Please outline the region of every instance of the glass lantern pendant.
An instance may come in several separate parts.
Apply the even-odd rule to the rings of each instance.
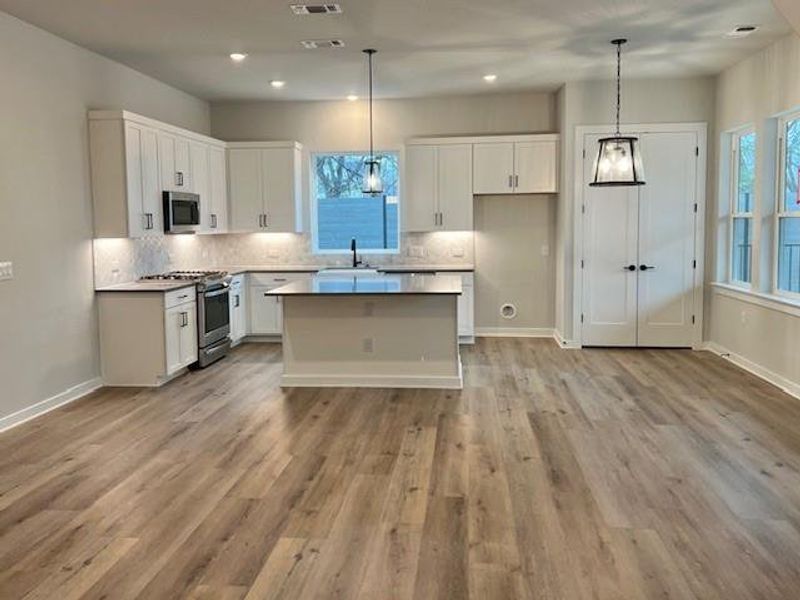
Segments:
[[[373,56],[377,51],[374,49],[366,49],[362,51],[368,56],[369,74],[369,157],[364,161],[363,182],[362,190],[364,194],[373,195],[378,195],[383,193],[383,185],[381,175],[380,160],[374,155],[373,136],[373,69],[372,62]]]
[[[621,78],[621,47],[628,40],[622,39],[616,39],[611,42],[617,47],[617,69],[616,128],[614,137],[600,138],[598,154],[594,164],[593,172],[594,176],[590,186],[628,186],[645,185],[644,172],[638,138],[631,136],[623,136],[620,132]]]

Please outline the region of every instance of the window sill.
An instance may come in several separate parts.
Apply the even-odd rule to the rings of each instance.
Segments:
[[[758,292],[728,283],[714,282],[711,285],[717,293],[723,296],[731,298],[794,316],[800,317],[800,300],[796,300],[792,298],[777,295]]]

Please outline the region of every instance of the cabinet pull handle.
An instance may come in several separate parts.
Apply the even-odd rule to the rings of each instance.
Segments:
[[[184,184],[184,176],[183,172],[179,171],[177,171],[175,175],[175,180],[176,186],[182,187]]]
[[[519,176],[517,175],[515,175],[514,183],[514,187],[517,188],[519,187]]]
[[[181,317],[181,327],[186,327],[188,324],[188,313],[186,312],[182,312],[180,313]]]
[[[211,214],[211,227],[215,229],[217,228],[217,215],[215,214]]]
[[[188,295],[186,294],[184,294],[177,297],[180,299],[188,298]]]
[[[509,175],[508,178],[508,186],[509,188],[513,188],[513,175]]]
[[[269,227],[268,222],[268,213],[265,213],[264,216],[264,227],[267,228]]]
[[[443,213],[441,212],[439,212],[439,225],[442,226],[443,226]]]
[[[278,282],[284,282],[288,280],[285,278],[273,278],[273,281]]]
[[[259,227],[263,227],[263,214],[259,214]]]
[[[234,307],[237,308],[240,306],[240,297],[238,294],[234,296]]]

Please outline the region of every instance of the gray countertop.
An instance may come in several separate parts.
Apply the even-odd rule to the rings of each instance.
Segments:
[[[295,281],[266,292],[268,295],[283,296],[309,296],[376,295],[461,295],[462,285],[460,276],[439,275],[435,276],[416,276],[401,274],[385,274],[377,276],[313,276],[307,279]]]

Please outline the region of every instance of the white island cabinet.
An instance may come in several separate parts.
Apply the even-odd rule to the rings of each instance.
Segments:
[[[194,285],[175,288],[176,284],[150,284],[134,283],[129,286],[121,285],[98,290],[99,322],[102,376],[105,384],[113,386],[159,386],[198,360],[197,317],[196,291]]]
[[[299,387],[376,387],[461,388],[463,384],[459,351],[457,305],[462,289],[460,277],[440,275],[417,276],[389,274],[369,276],[319,274],[269,291],[268,295],[282,297],[283,373],[281,385]]]

